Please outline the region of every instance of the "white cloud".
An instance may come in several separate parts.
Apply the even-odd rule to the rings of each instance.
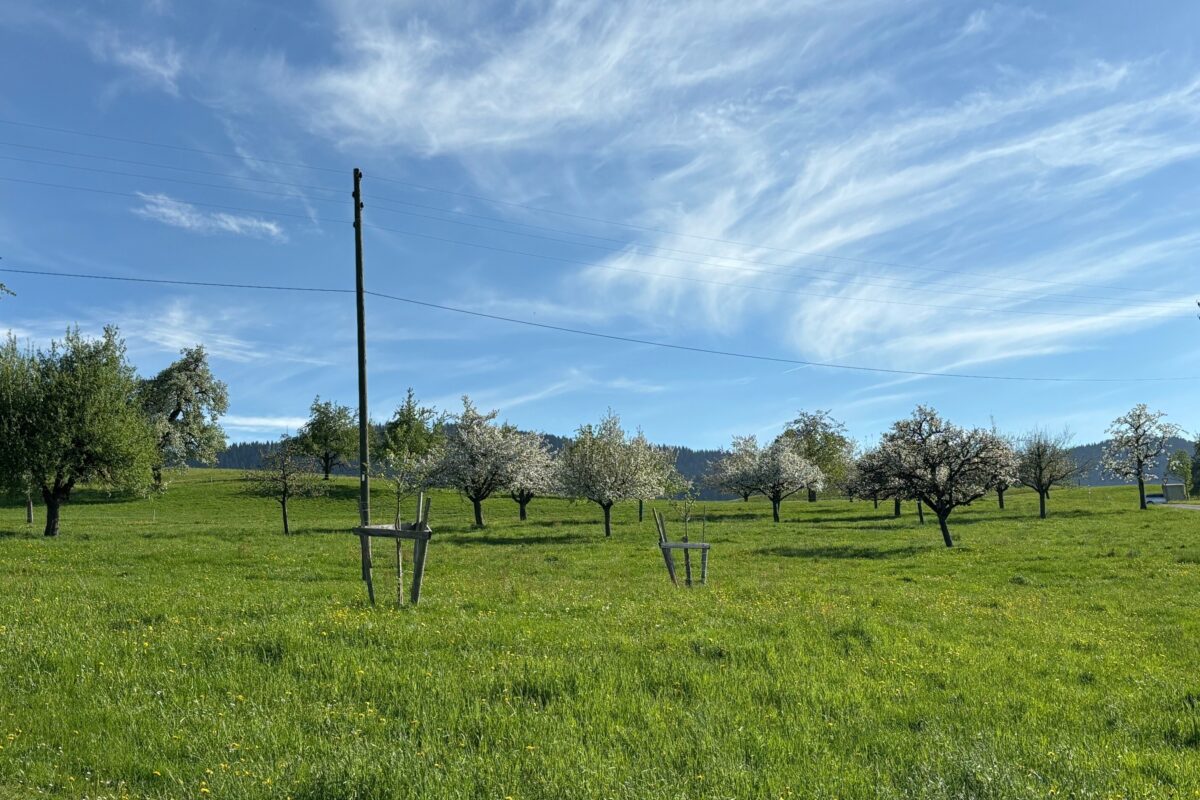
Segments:
[[[669,111],[678,96],[768,67],[774,59],[840,38],[840,31],[825,26],[820,3],[725,0],[700,5],[631,3],[585,0],[531,9],[458,5],[415,9],[411,4],[355,1],[329,3],[344,60],[317,70],[296,69],[272,56],[262,67],[273,75],[266,84],[297,109],[322,108],[322,114],[304,113],[306,123],[332,138],[374,145],[399,145],[431,153],[527,145],[580,129],[609,126],[640,113]],[[881,6],[881,2],[840,2],[839,20],[853,20],[864,8]]]
[[[160,89],[176,97],[179,93],[178,80],[183,67],[183,57],[172,39],[132,43],[122,34],[112,28],[102,27],[89,37],[89,45],[94,58],[126,68],[139,80],[148,86]]]
[[[283,229],[277,222],[256,217],[219,212],[204,211],[189,203],[174,199],[165,194],[137,192],[138,196],[143,200],[143,205],[133,210],[135,214],[168,225],[199,233],[227,233],[255,238],[265,238],[280,242],[288,241]]]
[[[230,414],[221,419],[222,427],[243,431],[258,431],[295,432],[306,424],[308,418],[291,416],[253,416]]]
[[[473,306],[515,316],[607,326],[634,324],[667,337],[754,338],[760,351],[827,360],[848,350],[860,364],[924,370],[1075,352],[1105,337],[1159,325],[1167,315],[1160,298],[1071,284],[1140,284],[1139,272],[1154,267],[1179,289],[1193,289],[1185,268],[1197,247],[1132,200],[1143,180],[1200,157],[1193,132],[1200,119],[1200,81],[1165,77],[1154,63],[1108,63],[1063,49],[1044,59],[1033,39],[1047,35],[1038,10],[994,3],[965,17],[930,4],[720,2],[704,5],[599,2],[523,6],[518,14],[470,3],[452,10],[356,0],[329,4],[336,40],[335,57],[307,67],[273,54],[254,76],[310,129],[338,144],[457,159],[484,194],[634,223],[639,232],[594,226],[640,246],[598,259],[599,268],[570,268],[511,297],[473,286]],[[1024,50],[976,64],[982,48],[994,52],[1019,29],[1033,37]],[[652,247],[700,251],[685,264],[646,256]],[[803,253],[837,253],[878,263],[811,257]],[[943,272],[901,266],[910,263],[945,268]],[[955,81],[929,78],[962,71]]]

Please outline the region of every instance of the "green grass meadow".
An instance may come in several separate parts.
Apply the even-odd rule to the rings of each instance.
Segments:
[[[666,576],[650,516],[639,525],[634,504],[616,509],[614,538],[603,538],[598,507],[536,499],[524,524],[507,497],[486,503],[487,530],[470,528],[470,504],[449,493],[435,494],[426,578],[420,607],[396,608],[390,543],[375,542],[379,608],[369,608],[359,573],[354,481],[340,479],[330,497],[293,503],[293,536],[283,537],[275,503],[243,496],[234,472],[194,470],[155,500],[127,500],[82,491],[63,511],[63,536],[47,541],[14,501],[0,509],[0,797],[124,798],[874,798],[1200,798],[1200,513],[1162,507],[1138,512],[1134,488],[1055,491],[1048,520],[1037,520],[1035,495],[1013,490],[1003,512],[992,497],[950,518],[960,547],[945,549],[933,519],[921,527],[910,504],[893,520],[890,503],[786,502],[782,524],[772,525],[768,503],[707,503],[706,539],[713,544],[708,587],[672,588]],[[386,520],[390,503],[381,491],[375,516]]]

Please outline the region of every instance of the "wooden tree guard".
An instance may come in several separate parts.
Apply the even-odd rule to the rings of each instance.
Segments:
[[[432,531],[428,524],[429,512],[431,501],[421,493],[418,498],[418,516],[414,523],[360,526],[352,530],[360,537],[362,562],[362,578],[366,584],[370,603],[375,605],[375,595],[373,583],[373,567],[371,549],[371,537],[394,539],[396,543],[397,595],[398,606],[404,604],[402,540],[414,541],[411,583],[409,597],[413,605],[419,604],[428,546]]]
[[[700,584],[706,584],[708,556],[711,545],[703,542],[697,543],[689,542],[686,533],[681,542],[670,542],[667,537],[665,521],[663,515],[655,509],[653,514],[659,537],[659,544],[669,576],[673,584],[678,585],[673,550],[682,550],[684,556],[685,578],[685,584],[688,588],[693,586],[691,559],[690,554],[692,550],[699,550],[701,559],[700,578]]]

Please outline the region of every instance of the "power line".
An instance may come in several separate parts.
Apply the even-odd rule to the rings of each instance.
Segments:
[[[87,187],[6,176],[0,176],[0,181],[4,181],[34,185],[50,188],[78,191],[130,198],[145,201],[148,197],[143,194],[104,189],[93,187]],[[242,207],[188,200],[181,201],[193,206],[223,210],[262,214],[292,218],[351,224],[349,220],[339,220],[316,217],[304,214]]]
[[[853,287],[866,286],[890,289],[919,289],[928,286],[905,278],[884,275],[872,280],[857,279],[840,271],[727,256],[716,256],[697,251],[668,248],[609,237],[599,237],[560,229],[522,223],[388,198],[372,198],[372,207],[384,212],[509,235],[595,249],[618,254],[633,252],[643,257],[715,268],[795,279],[808,278],[839,286],[852,282]],[[214,183],[11,156],[0,155],[0,160],[132,178],[141,178],[198,187],[317,202],[343,204],[344,200],[326,197],[305,197],[292,193]],[[1123,308],[1126,304],[1113,298],[1052,294],[1030,298],[1010,290],[967,291],[938,287],[939,294],[1025,302],[1045,302]],[[392,208],[379,204],[381,200],[452,214],[495,221],[505,224],[615,242],[619,247],[575,241]],[[711,258],[780,267],[790,271],[761,269],[744,266],[716,263]],[[707,259],[703,261],[644,252],[640,248],[696,255]],[[334,192],[339,190],[302,184],[268,181],[288,186]],[[246,181],[256,180],[235,175],[197,170],[206,174]],[[1146,306],[1174,308],[1175,304],[1157,303],[1142,303]],[[660,277],[690,279],[665,273],[652,273]],[[821,273],[838,276],[844,280],[822,277]],[[778,291],[769,287],[750,287],[765,291]],[[257,213],[274,213],[260,209]],[[891,283],[879,283],[879,278]]]
[[[255,176],[251,177],[224,172],[179,166],[155,162],[96,154],[0,140],[0,146],[3,146],[89,159],[140,166],[247,181],[320,191],[344,193],[344,189],[340,188],[293,182]],[[54,164],[58,166],[72,166],[61,164]]]
[[[374,179],[415,189],[474,200],[489,204],[523,209],[527,211],[636,230],[729,245],[762,249],[813,258],[821,258],[845,262],[946,274],[960,277],[971,276],[993,279],[1013,279],[1050,286],[1079,287],[1128,292],[1151,293],[1155,291],[1144,287],[1133,287],[1081,282],[1055,281],[1046,279],[972,271],[954,270],[899,262],[814,252],[683,232],[564,211],[505,200],[489,196],[457,191],[381,175],[372,175]],[[95,133],[81,130],[43,125],[14,120],[0,119],[0,125],[5,125],[199,154],[339,174],[344,174],[344,170],[296,162],[259,158],[240,154]]]
[[[380,292],[367,291],[370,296],[416,306],[557,332],[679,351],[781,364],[907,376],[1000,381],[1052,383],[1150,383],[1198,381],[1200,376],[1110,378],[1013,376],[909,370],[812,361],[723,350],[671,343],[537,322],[472,310]],[[0,267],[0,272],[50,277],[219,288],[347,294],[354,293],[349,289],[149,278]]]
[[[254,157],[243,154],[219,151],[109,135],[19,121],[0,119],[0,124],[37,130],[53,132],[137,145],[217,157],[229,158],[247,161],[340,174],[344,174],[347,170],[311,165],[304,163]]]
[[[292,199],[314,200],[320,202],[344,204],[344,201],[331,198],[319,197],[308,198],[294,193],[273,191],[268,189],[260,189],[161,176],[70,164],[0,155],[0,160],[75,170],[98,174],[147,179],[185,185]],[[226,176],[240,180],[255,180],[234,176]]]
[[[840,295],[727,282],[670,273],[661,273],[603,264],[572,258],[501,247],[385,226],[363,224],[368,228],[396,233],[406,236],[530,258],[573,264],[596,269],[633,274],[653,278],[667,278],[701,284],[769,293],[821,298],[850,303],[865,303],[934,309],[944,311],[967,311],[971,312],[1092,319],[1094,315],[1088,314],[1020,309],[955,306],[865,297],[847,298]],[[311,215],[188,200],[181,201],[193,206],[245,213],[275,216],[341,224],[351,224],[348,220],[328,218]],[[4,176],[0,176],[0,180],[52,188],[124,197],[146,201],[147,197],[142,194]],[[1114,314],[1110,318],[1143,320],[1149,318],[1144,315]]]

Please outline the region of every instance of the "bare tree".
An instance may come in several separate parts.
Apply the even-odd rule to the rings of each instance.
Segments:
[[[1110,438],[1104,449],[1102,464],[1110,474],[1124,480],[1136,480],[1139,492],[1139,503],[1142,510],[1147,509],[1145,482],[1158,476],[1150,471],[1158,458],[1168,451],[1170,438],[1180,435],[1180,427],[1163,421],[1166,414],[1160,411],[1150,412],[1146,404],[1138,404],[1130,411],[1113,421],[1108,430]]]
[[[936,514],[946,547],[953,547],[953,540],[946,522],[954,508],[967,505],[993,490],[1002,482],[1013,482],[1015,470],[1015,455],[1007,441],[990,430],[961,428],[944,420],[931,408],[919,405],[910,418],[896,422],[882,438],[878,450],[884,471],[902,488],[904,493],[925,503]]]
[[[872,500],[877,508],[880,499],[891,499],[893,503],[893,516],[901,516],[901,500],[910,498],[905,496],[905,487],[901,485],[898,478],[890,472],[879,449],[869,449],[862,453],[854,464],[848,484],[848,490],[853,497]]]
[[[1056,435],[1042,429],[1034,429],[1023,437],[1017,455],[1016,481],[1034,490],[1039,495],[1039,516],[1044,520],[1047,515],[1046,501],[1052,487],[1065,485],[1078,475],[1080,468],[1070,451],[1072,434],[1066,429]]]
[[[243,473],[247,493],[254,496],[272,499],[280,504],[284,534],[290,534],[289,513],[289,502],[295,498],[313,497],[323,495],[326,488],[312,468],[316,465],[304,454],[298,442],[293,438],[286,436],[281,439],[278,447],[262,454],[261,468]]]
[[[399,526],[401,519],[401,507],[404,501],[433,485],[442,457],[442,450],[440,444],[421,454],[406,449],[386,449],[372,462],[371,467],[376,476],[386,482],[392,491],[395,502],[395,524]]]
[[[631,438],[627,436],[617,415],[610,410],[597,425],[585,424],[577,430],[576,437],[565,446],[559,457],[561,482],[564,490],[569,496],[583,498],[599,505],[603,511],[605,537],[611,537],[611,509],[616,502],[660,495],[665,491],[664,481],[667,471],[663,465],[665,453],[652,447],[640,432]]]

